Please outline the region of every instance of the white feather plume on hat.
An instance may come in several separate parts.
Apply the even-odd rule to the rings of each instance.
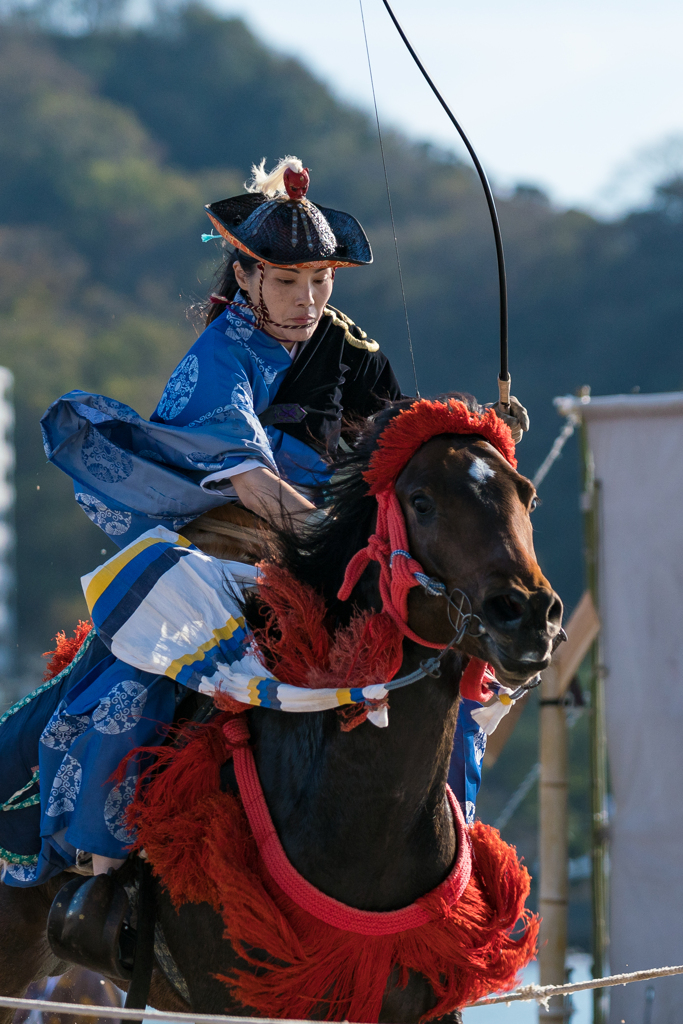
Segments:
[[[244,183],[245,189],[249,192],[261,192],[270,198],[287,193],[284,187],[284,173],[288,168],[297,173],[301,173],[303,169],[303,162],[295,156],[287,155],[281,159],[269,173],[265,171],[266,158],[264,157],[259,165],[253,164],[251,170],[252,176],[250,180]]]

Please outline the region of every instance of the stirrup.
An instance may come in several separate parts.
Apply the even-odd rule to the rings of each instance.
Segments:
[[[134,946],[134,934],[125,922],[130,910],[128,895],[119,881],[111,874],[100,874],[92,877],[77,876],[65,884],[55,896],[48,916],[47,935],[51,949],[59,958],[113,978],[129,981],[132,975],[132,950]]]

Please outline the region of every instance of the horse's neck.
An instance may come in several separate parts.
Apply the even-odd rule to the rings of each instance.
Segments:
[[[342,733],[336,712],[299,715],[256,709],[250,713],[257,765],[268,806],[288,857],[300,873],[322,891],[349,905],[368,910],[389,910],[404,906],[440,883],[451,868],[456,852],[455,835],[445,789],[457,713],[457,686],[461,670],[459,657],[449,657],[440,680],[428,678],[391,693],[388,728],[380,729],[367,722],[348,733]],[[426,652],[407,642],[401,676],[414,669]]]

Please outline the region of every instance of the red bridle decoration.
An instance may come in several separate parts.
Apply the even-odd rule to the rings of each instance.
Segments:
[[[423,569],[416,560],[401,555],[391,558],[392,552],[407,551],[407,534],[404,517],[395,491],[391,487],[376,495],[378,507],[375,533],[369,538],[367,546],[356,553],[347,566],[343,583],[337,597],[344,602],[348,599],[370,561],[378,562],[380,569],[379,589],[383,604],[383,611],[390,615],[404,636],[426,647],[441,649],[446,645],[436,643],[420,638],[407,624],[408,612],[407,603],[410,589],[420,585],[414,573],[423,573]]]
[[[357,552],[348,565],[338,596],[343,602],[348,599],[370,561],[377,561],[380,571],[379,587],[384,611],[390,615],[404,636],[426,647],[442,649],[446,646],[420,638],[407,624],[409,590],[421,584],[415,574],[424,574],[424,570],[414,558],[406,556],[408,541],[404,516],[395,491],[396,480],[409,461],[421,446],[433,437],[444,434],[475,434],[484,437],[516,469],[515,447],[509,427],[489,408],[483,413],[472,412],[461,400],[448,399],[443,402],[420,400],[393,418],[381,434],[364,477],[370,486],[369,491],[377,500],[377,520],[375,532],[369,539],[366,547]],[[468,692],[462,695],[479,700],[488,693],[483,681],[486,663],[473,657],[466,671]]]
[[[378,439],[377,448],[371,457],[369,469],[364,473],[365,480],[370,484],[369,493],[376,495],[386,488],[394,488],[397,478],[408,462],[421,446],[433,437],[443,434],[477,434],[483,437],[516,469],[515,447],[509,427],[496,414],[492,408],[486,409],[483,413],[473,412],[460,400],[450,398],[444,401],[420,400],[401,412],[391,420]]]

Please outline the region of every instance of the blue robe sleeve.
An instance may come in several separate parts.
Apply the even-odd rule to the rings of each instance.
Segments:
[[[257,416],[270,404],[268,391],[249,351],[227,344],[224,334],[217,328],[209,327],[175,369],[168,382],[151,421],[209,432],[224,441],[224,457],[220,470],[228,470],[248,460],[255,460],[277,473],[275,458],[265,431]]]
[[[206,330],[175,370],[150,422],[122,403],[99,395],[74,390],[56,401],[41,419],[46,457],[73,478],[76,499],[91,520],[121,547],[159,523],[175,531],[203,513],[227,501],[219,492],[203,490],[201,483],[205,476],[236,467],[249,459],[278,472],[270,441],[257,416],[269,403],[266,381],[250,350],[229,345],[219,330]]]

